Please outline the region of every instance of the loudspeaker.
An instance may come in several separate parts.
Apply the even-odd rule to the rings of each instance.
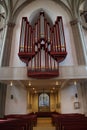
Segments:
[[[13,99],[13,95],[11,93],[11,99]]]

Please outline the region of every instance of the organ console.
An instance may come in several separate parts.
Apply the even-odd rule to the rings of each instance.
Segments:
[[[58,16],[56,20],[54,25],[51,27],[50,23],[47,20],[44,12],[40,12],[39,18],[38,18],[36,23],[35,23],[33,28],[31,24],[30,24],[26,16],[22,18],[21,31],[20,38],[19,51],[18,55],[21,60],[25,63],[26,63],[27,69],[27,74],[29,77],[38,78],[48,78],[55,77],[59,75],[59,63],[64,60],[67,54],[66,50],[66,46],[64,32],[62,18],[61,16]]]

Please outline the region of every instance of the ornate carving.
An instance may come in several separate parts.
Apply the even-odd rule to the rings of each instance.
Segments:
[[[80,22],[80,20],[79,19],[75,19],[72,21],[69,22],[71,23],[69,24],[74,25]]]
[[[15,25],[16,24],[12,22],[8,22],[7,25],[10,27],[14,27]]]

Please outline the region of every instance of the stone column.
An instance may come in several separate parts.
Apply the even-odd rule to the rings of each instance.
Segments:
[[[78,93],[80,100],[80,104],[82,109],[82,113],[86,115],[84,116],[87,116],[87,82],[84,82],[79,85],[81,86],[78,86]]]
[[[29,109],[30,105],[29,107],[30,101],[30,93],[28,88],[27,91],[27,111],[29,114]]]
[[[3,55],[2,60],[2,64],[0,65],[5,66],[9,66],[10,59],[11,49],[12,41],[13,31],[15,24],[11,22],[8,22],[7,27],[7,29],[5,41]],[[14,44],[15,44],[15,43],[14,42]]]
[[[5,105],[6,95],[7,85],[5,84],[0,83],[0,118],[3,118],[5,113]]]
[[[31,97],[32,99],[32,95],[29,91],[29,96],[30,94],[29,99],[29,112],[32,112],[32,104]]]
[[[85,83],[82,83],[81,90],[82,90],[82,94],[83,104],[84,113],[87,118],[87,82],[83,82]]]
[[[61,113],[60,112],[60,90],[58,90],[57,95],[57,112]]]
[[[70,22],[71,24],[73,34],[74,38],[74,40],[76,51],[77,57],[78,65],[87,65],[87,56],[86,51],[87,51],[85,46],[87,46],[85,44],[83,32],[82,26],[79,20],[77,19],[74,20]]]

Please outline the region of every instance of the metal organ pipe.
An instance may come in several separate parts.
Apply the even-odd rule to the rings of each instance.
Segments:
[[[22,40],[23,36],[22,37],[23,33],[23,17],[22,19],[21,28],[20,41],[19,48],[19,52],[20,52],[24,51],[22,49],[22,44],[23,44]]]
[[[61,47],[64,47],[64,41],[63,30],[61,21],[61,17],[60,19],[60,23],[59,21],[61,35]],[[63,50],[62,49],[62,51],[63,51]]]
[[[30,23],[26,22],[26,28],[25,41],[25,52],[29,51],[28,50],[28,28],[29,24]]]
[[[40,46],[40,72],[41,70],[41,44]]]
[[[57,45],[56,34],[56,28],[54,24],[54,42],[55,52],[57,52]]]
[[[31,51],[32,53],[33,43],[33,31],[31,31]]]
[[[22,18],[21,30],[20,41],[19,52],[24,52],[24,46],[25,34],[26,21],[27,18],[25,17]]]
[[[44,12],[41,12],[40,15],[40,38],[43,39],[44,39],[44,31],[45,33],[44,26],[44,21],[45,23],[44,16]]]
[[[60,38],[61,50],[62,52],[63,41],[62,32],[61,23],[60,19],[58,20],[60,33]]]
[[[29,24],[28,22],[27,31],[27,52],[29,52]]]
[[[55,46],[54,35],[54,28],[53,26],[52,35],[52,40],[53,52],[55,52],[55,47],[54,44]]]
[[[57,40],[56,38],[57,42],[57,46],[59,52],[61,48],[60,42],[60,38],[59,27],[57,20],[55,24],[56,28],[56,36]]]
[[[32,32],[32,52],[35,52],[35,29],[33,27]]]
[[[38,24],[36,22],[35,27],[35,43],[39,42],[38,41],[37,37],[38,39],[38,31],[37,33],[38,29]]]
[[[45,34],[44,38],[45,36],[45,41],[47,41],[48,36],[47,32],[48,32],[47,28],[48,30],[47,25],[47,20],[45,18],[44,27],[44,36]]]
[[[40,39],[40,19],[38,19],[37,30],[37,40],[39,43]]]
[[[32,27],[30,25],[30,52],[32,52]]]
[[[55,34],[56,38],[55,36],[56,40],[56,47],[57,51],[60,51],[60,47],[59,42],[60,44],[59,39],[58,30],[58,26],[56,22],[55,23]]]
[[[57,36],[58,48],[59,53],[61,50],[61,44],[60,35],[60,31],[59,26],[58,17],[56,21],[56,26]]]
[[[65,39],[64,30],[63,25],[63,21],[61,16],[61,23],[63,36],[64,42],[64,50],[62,51],[66,51]]]
[[[58,71],[59,67],[59,63],[57,62],[60,62],[62,57],[65,58],[66,54],[65,55],[66,49],[65,40],[63,26],[62,18],[61,16],[57,17],[57,19],[54,25],[51,27],[49,22],[47,20],[44,15],[44,12],[40,12],[39,18],[38,19],[33,28],[32,26],[31,26],[26,17],[24,17],[22,18],[21,29],[20,42],[19,49],[19,53],[23,54],[24,56],[23,58],[21,59],[25,58],[25,59],[23,60],[25,61],[27,59],[28,67],[28,70],[32,72],[49,72],[53,71],[54,72]],[[25,56],[26,55],[27,58]]]
[[[32,28],[28,21],[26,17],[23,17],[22,20],[21,34],[20,39],[20,44],[19,51],[21,52],[25,51],[23,52],[32,52],[32,47],[36,46],[34,44],[42,41],[39,39],[42,39],[49,44],[49,42],[51,46],[51,50],[55,51],[53,52],[61,51],[65,51],[66,49],[65,44],[65,40],[63,28],[62,17],[57,17],[57,19],[54,26],[53,25],[53,29],[49,27],[51,26],[49,24],[46,19],[45,17],[44,19],[44,14],[45,13],[41,12],[40,17],[35,25],[34,29],[32,29]],[[62,50],[61,48],[62,46]],[[34,51],[34,48],[33,49]]]
[[[47,51],[47,67],[49,71],[49,59],[48,48],[48,43],[46,43],[47,47],[46,45]]]
[[[26,52],[26,46],[27,48],[26,44],[27,36],[26,38],[27,28],[27,20],[26,18],[25,25],[25,30],[24,43],[24,52]]]
[[[53,37],[52,39],[53,35],[52,32],[53,34],[52,29],[51,27],[50,38],[50,51],[53,51]]]
[[[51,24],[47,23],[47,40],[49,44],[50,42],[50,30],[51,32],[50,28],[50,25]]]
[[[30,32],[31,34],[30,29],[30,24],[28,27],[28,52],[30,52]]]
[[[61,50],[62,52],[65,51],[65,39],[63,30],[62,17],[58,17],[57,19],[58,21],[60,34],[60,38]]]

